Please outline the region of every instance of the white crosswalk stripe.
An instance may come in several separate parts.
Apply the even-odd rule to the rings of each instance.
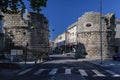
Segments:
[[[47,69],[40,69],[36,72],[32,74],[35,75],[37,75],[41,73],[45,70]]]
[[[75,72],[78,71],[79,73],[77,73],[77,74],[80,74],[81,76],[85,76],[86,78],[89,75],[90,77],[92,75],[93,77],[106,77],[106,76],[109,76],[107,73],[109,73],[111,75],[111,77],[120,77],[120,74],[116,74],[116,73],[110,70],[105,70],[104,74],[99,71],[95,69],[91,69],[91,70],[77,69],[77,70],[76,69],[73,69],[73,72],[71,71],[72,69],[71,68],[65,68],[65,69],[53,68],[53,69],[39,69],[36,71],[35,72],[31,71],[32,70],[32,68],[27,69],[20,72],[17,74],[18,76],[23,75],[31,71],[32,75],[39,75],[42,74],[44,71],[46,71],[46,70],[49,71],[47,75],[55,75],[56,73],[59,73],[58,70],[60,71],[61,70],[63,71],[62,73],[64,74],[74,74],[74,70],[75,70]],[[90,73],[90,71],[92,71],[94,73],[94,75],[93,74],[89,74]],[[64,70],[64,71],[63,70]],[[33,72],[33,73],[32,72]],[[61,72],[60,73],[61,73]],[[75,74],[76,74],[76,73]]]
[[[80,74],[83,76],[88,76],[88,74],[84,71],[86,70],[80,69],[79,70]]]
[[[115,72],[108,70],[105,71],[113,75],[113,77],[120,77],[120,74],[116,74]]]
[[[28,68],[30,69],[27,69],[19,73],[18,74],[18,75],[22,75],[32,70],[32,68]]]
[[[71,69],[65,69],[65,74],[71,74]]]
[[[55,75],[58,69],[57,68],[53,68],[55,69],[51,69],[53,70],[49,72],[49,75]]]
[[[94,76],[105,76],[105,75],[101,73],[97,70],[92,70],[96,75]]]

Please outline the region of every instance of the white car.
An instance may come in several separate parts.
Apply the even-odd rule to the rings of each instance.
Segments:
[[[66,55],[71,57],[75,57],[75,52],[68,52],[70,53],[66,53]]]

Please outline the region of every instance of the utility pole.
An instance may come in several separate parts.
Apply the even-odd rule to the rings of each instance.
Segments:
[[[100,57],[101,59],[100,64],[104,63],[103,62],[103,58],[102,47],[102,0],[100,0]]]
[[[26,53],[25,54],[25,65],[27,61],[27,51],[28,43],[26,43],[25,48]]]
[[[67,50],[67,48],[66,50],[67,44],[67,38],[68,32],[66,30],[65,35],[65,54]]]

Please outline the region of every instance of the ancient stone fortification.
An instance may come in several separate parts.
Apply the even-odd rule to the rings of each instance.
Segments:
[[[6,36],[6,40],[10,39],[11,40],[7,43],[9,43],[14,47],[12,48],[19,47],[23,49],[27,48],[26,47],[26,44],[27,46],[28,44],[27,49],[29,53],[34,53],[34,55],[39,56],[44,55],[44,53],[46,53],[45,55],[47,55],[49,48],[49,29],[48,20],[44,16],[43,14],[39,14],[31,12],[30,12],[28,16],[29,16],[29,20],[25,20],[22,18],[22,14],[21,12],[17,14],[5,14],[4,17],[5,22],[4,27],[4,31]]]
[[[88,12],[86,13],[81,17],[79,19],[77,24],[78,26],[78,30],[77,28],[78,32],[77,30],[78,36],[77,34],[78,38],[77,41],[85,46],[85,49],[87,53],[87,56],[85,57],[92,58],[100,58],[100,13],[92,12]],[[109,57],[114,53],[114,43],[115,29],[114,31],[115,25],[115,18],[114,14],[108,14],[102,17],[102,48],[103,56],[104,58]]]
[[[28,39],[28,33],[29,35],[28,26],[28,22],[23,20],[22,17],[21,13],[17,14],[5,14],[4,19],[5,20],[4,27],[4,32],[6,37],[4,38],[8,38],[12,39],[12,41],[14,44],[14,46],[21,46],[19,45],[24,46],[25,46],[26,43],[29,42]]]

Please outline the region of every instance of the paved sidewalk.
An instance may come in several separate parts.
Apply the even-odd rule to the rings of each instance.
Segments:
[[[23,68],[33,67],[31,66],[35,65],[35,62],[33,61],[29,62],[26,62],[26,65],[25,62],[21,62],[17,63],[19,65]]]
[[[29,68],[27,67],[31,67],[36,63],[32,62],[26,62],[26,65],[25,62],[18,62],[20,63],[16,62],[14,62],[12,63],[11,61],[11,65],[12,64],[14,63],[14,64],[17,63],[16,64],[20,66],[22,68],[15,68],[17,69],[11,68],[0,68],[0,80],[9,80],[18,72],[22,69]],[[10,62],[8,63],[10,64]]]
[[[86,59],[85,61],[98,65],[107,69],[109,69],[115,72],[120,73],[120,61],[114,61],[111,59],[104,59],[102,64],[101,65],[101,60],[100,59],[90,60]]]

